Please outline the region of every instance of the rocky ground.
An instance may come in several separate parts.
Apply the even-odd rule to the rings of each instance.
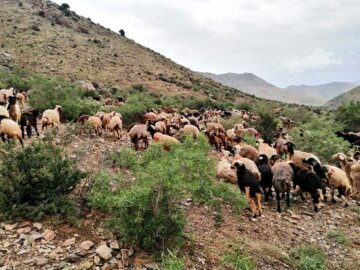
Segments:
[[[328,269],[360,269],[360,208],[355,201],[351,201],[346,209],[340,204],[326,204],[319,213],[313,212],[311,202],[304,203],[299,201],[293,203],[291,208],[280,214],[276,212],[275,202],[264,205],[264,217],[252,220],[248,209],[243,210],[240,214],[235,214],[229,206],[222,209],[223,221],[220,226],[216,226],[213,212],[208,208],[188,201],[183,203],[187,218],[186,234],[184,240],[184,246],[176,255],[183,260],[187,269],[228,269],[221,261],[222,257],[236,248],[241,250],[255,262],[257,269],[296,269],[290,257],[290,249],[305,244],[315,244],[326,252],[326,262]],[[23,269],[157,269],[158,264],[154,263],[152,256],[125,244],[114,236],[101,225],[107,217],[97,211],[91,211],[84,206],[78,226],[56,223],[52,220],[45,220],[35,223],[27,221],[0,224],[0,270]],[[75,161],[78,168],[94,174],[103,167],[103,161],[109,152],[130,145],[125,135],[117,142],[111,134],[105,134],[100,138],[87,135],[76,135],[63,125],[56,139],[57,143],[66,145],[65,150],[67,156]],[[341,232],[348,240],[348,244],[339,244],[326,236],[330,230]],[[84,179],[73,194],[81,199],[89,184],[89,179]]]

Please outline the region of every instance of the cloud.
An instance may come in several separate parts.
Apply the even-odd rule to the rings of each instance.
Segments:
[[[322,69],[334,66],[342,65],[343,63],[342,59],[336,57],[334,52],[328,51],[321,49],[314,49],[309,55],[301,57],[294,57],[287,65],[288,70],[290,74],[301,73],[309,71],[314,70]]]

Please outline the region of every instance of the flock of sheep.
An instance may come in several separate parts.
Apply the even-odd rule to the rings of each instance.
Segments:
[[[165,107],[160,111],[150,109],[144,114],[138,113],[139,123],[134,123],[128,128],[127,133],[123,132],[123,118],[120,113],[112,112],[99,112],[94,115],[81,115],[76,122],[80,125],[86,125],[99,136],[105,131],[113,132],[115,139],[119,139],[123,136],[130,139],[136,151],[140,148],[140,141],[144,144],[143,148],[147,148],[149,144],[149,136],[154,141],[162,144],[165,149],[169,149],[174,144],[180,144],[183,136],[191,136],[195,141],[201,133],[204,133],[210,143],[221,156],[217,168],[217,174],[218,178],[238,185],[240,189],[247,197],[253,217],[261,216],[263,196],[266,203],[272,198],[275,190],[277,204],[277,211],[281,212],[280,200],[286,197],[286,205],[290,206],[290,195],[295,196],[300,195],[301,199],[306,200],[305,195],[309,194],[313,202],[315,211],[320,210],[327,198],[326,192],[329,187],[332,202],[341,199],[346,207],[348,197],[359,198],[360,188],[360,153],[356,151],[350,159],[344,153],[337,153],[332,156],[333,160],[339,163],[339,167],[322,164],[318,157],[314,154],[296,150],[294,143],[289,140],[287,132],[280,128],[275,143],[265,142],[261,139],[261,134],[255,129],[250,126],[260,117],[244,110],[222,110],[208,109],[199,111],[187,109],[180,112],[170,107]],[[1,89],[0,94],[0,132],[2,139],[17,138],[22,145],[26,130],[27,136],[31,137],[33,126],[38,135],[37,119],[40,115],[38,111],[34,110],[22,113],[27,95],[26,91],[21,93],[11,89]],[[53,109],[45,110],[41,116],[42,131],[49,126],[59,127],[62,107],[58,105]],[[226,130],[220,122],[221,118],[228,119],[232,117],[243,120],[232,128]],[[245,136],[257,137],[256,147],[246,144]],[[282,117],[281,121],[283,126],[293,123],[288,118]]]

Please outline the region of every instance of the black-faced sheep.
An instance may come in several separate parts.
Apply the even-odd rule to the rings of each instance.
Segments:
[[[39,115],[39,111],[37,110],[26,112],[21,114],[20,124],[22,133],[22,137],[24,140],[25,136],[25,128],[26,126],[26,131],[28,138],[31,138],[32,134],[32,128],[33,126],[35,130],[38,137],[40,135],[37,128],[37,118]]]
[[[277,153],[276,149],[272,147],[268,144],[263,141],[264,140],[260,140],[262,139],[256,141],[256,145],[259,152],[259,154],[265,154],[269,160],[273,155],[277,155]]]
[[[8,99],[9,103],[8,104],[7,109],[9,113],[10,118],[17,123],[19,123],[21,118],[21,111],[19,106],[16,102],[16,96],[10,96]]]
[[[264,192],[265,196],[265,202],[268,202],[270,196],[271,197],[271,191],[273,174],[270,165],[269,166],[269,161],[266,155],[262,154],[263,155],[260,155],[257,161],[257,166],[258,164],[259,171],[261,174],[260,185],[262,188]]]
[[[238,161],[233,164],[232,168],[236,170],[238,185],[240,189],[246,196],[254,219],[257,215],[261,216],[262,214],[261,204],[262,198],[262,190],[259,182],[256,178],[250,171],[246,169],[244,163]]]
[[[303,162],[304,159],[312,157],[313,158],[320,164],[322,164],[321,163],[318,157],[313,154],[306,152],[295,150],[294,149],[296,146],[291,142],[286,142],[285,145],[286,147],[287,159],[295,163],[296,166],[303,168],[310,168],[312,167],[308,164],[304,163]]]

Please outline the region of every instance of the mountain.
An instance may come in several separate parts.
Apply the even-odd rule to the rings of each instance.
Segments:
[[[323,99],[324,101],[325,102],[333,98],[354,88],[358,86],[358,84],[345,82],[331,82],[333,83],[329,83],[315,86],[303,85],[296,86],[292,85],[285,88],[285,90],[291,91],[299,93],[300,92],[305,92],[314,94],[319,96],[319,99]]]
[[[332,99],[324,105],[330,108],[335,109],[341,105],[352,101],[356,101],[360,102],[360,86],[357,87]]]
[[[216,81],[228,86],[233,87],[241,91],[260,97],[273,100],[277,100],[288,103],[294,103],[310,105],[319,105],[323,104],[326,100],[316,94],[311,93],[310,91],[302,92],[294,91],[290,91],[277,87],[252,73],[244,73],[240,74],[232,73],[218,74],[203,72],[201,74]]]

